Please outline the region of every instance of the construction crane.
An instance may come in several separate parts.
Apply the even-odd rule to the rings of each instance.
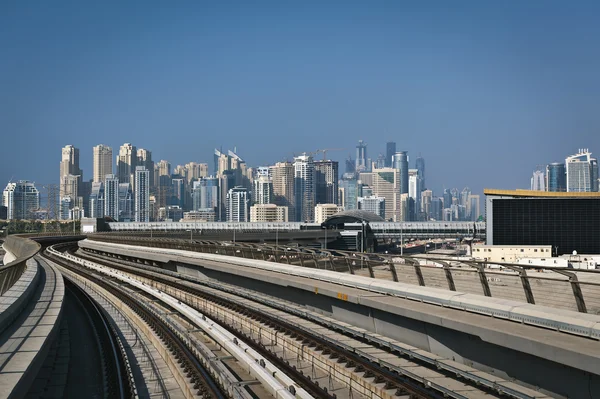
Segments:
[[[345,148],[330,148],[326,149],[318,149],[308,154],[311,155],[315,155],[319,153],[322,153],[323,155],[323,161],[327,160],[327,159],[326,155],[328,151],[343,151],[347,149]]]

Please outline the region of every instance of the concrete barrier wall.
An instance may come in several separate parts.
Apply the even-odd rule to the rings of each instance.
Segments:
[[[16,258],[13,262],[17,262],[21,260],[25,260],[35,255],[41,248],[40,244],[32,240],[13,235],[6,237],[3,247],[8,251],[12,253]],[[6,264],[7,266],[10,264]]]

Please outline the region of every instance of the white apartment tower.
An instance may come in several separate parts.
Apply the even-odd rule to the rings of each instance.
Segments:
[[[546,191],[546,187],[545,183],[546,181],[545,177],[544,172],[540,170],[533,171],[533,175],[531,179],[531,190],[534,191]]]
[[[106,176],[106,175],[113,174],[113,165],[112,156],[113,158],[112,148],[102,144],[93,147],[93,182],[103,182]]]
[[[315,179],[315,169],[312,156],[304,154],[294,158],[294,169],[296,218],[296,221],[300,221],[311,222],[315,220],[314,209],[316,200]]]
[[[578,154],[567,157],[565,161],[566,169],[567,192],[591,192],[593,187],[592,180],[592,163],[591,152],[586,149],[580,149]]]
[[[271,178],[267,175],[262,174],[258,176],[253,183],[253,202],[256,204],[269,204],[273,202],[273,183]]]
[[[134,220],[137,222],[149,222],[150,206],[149,198],[150,194],[149,190],[150,186],[150,172],[143,166],[137,166],[135,173],[135,211]]]
[[[248,222],[249,218],[248,211],[248,190],[244,187],[237,186],[228,190],[227,197],[227,222]]]
[[[29,219],[33,217],[33,212],[39,208],[40,199],[39,192],[32,181],[21,180],[14,183],[10,182],[3,191],[2,201],[2,205],[7,207],[7,220],[14,220]]]

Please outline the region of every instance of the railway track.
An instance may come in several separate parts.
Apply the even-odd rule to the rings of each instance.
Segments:
[[[226,296],[221,293],[208,293],[205,287],[193,287],[181,284],[183,280],[155,273],[150,273],[140,269],[136,270],[117,263],[112,259],[100,259],[96,256],[87,258],[93,261],[115,269],[122,270],[144,279],[149,283],[159,286],[173,293],[180,292],[182,301],[186,301],[191,297],[204,299],[245,317],[273,330],[277,334],[290,337],[296,341],[302,343],[302,348],[307,348],[333,359],[339,364],[353,370],[364,378],[370,380],[373,386],[377,386],[379,394],[384,391],[391,396],[424,397],[442,397],[447,396],[459,398],[464,397],[533,397],[517,393],[513,396],[499,393],[492,387],[483,387],[471,382],[474,389],[468,392],[468,396],[446,390],[441,387],[433,387],[425,381],[421,383],[410,378],[396,368],[391,368],[381,365],[390,363],[365,358],[347,347],[337,345],[320,335],[309,333],[314,326],[303,328],[302,323],[293,323],[274,317],[273,310],[269,313],[268,309],[253,309],[235,298]],[[371,349],[377,349],[380,356],[389,360],[393,356],[400,357],[399,353],[375,342]],[[441,377],[452,377],[458,382],[457,387],[464,389],[461,384],[469,385],[470,382],[449,373],[434,370]],[[362,339],[350,334],[352,339],[357,339],[358,344],[370,343],[368,339]],[[423,362],[418,362],[418,359],[410,359],[414,363],[408,366],[423,366]],[[339,340],[344,337],[334,336]],[[407,359],[402,359],[405,366]],[[206,311],[206,306],[200,310]],[[259,342],[258,346],[265,346]]]
[[[82,289],[68,280],[65,280],[65,289],[69,291],[85,310],[93,327],[101,354],[102,370],[106,397],[123,398],[121,399],[137,397],[135,386],[132,376],[131,368],[123,345],[116,330],[109,319],[91,297]]]
[[[93,282],[116,297],[142,318],[150,327],[158,337],[160,337],[169,349],[172,355],[180,365],[193,385],[194,390],[194,394],[203,398],[219,399],[223,399],[227,397],[223,392],[215,383],[213,379],[210,375],[179,336],[178,336],[165,325],[159,317],[140,304],[137,298],[123,290],[118,289],[114,284],[110,284],[106,279],[101,278],[90,272],[78,267],[63,259],[43,253],[43,257],[75,273],[80,275]],[[122,398],[133,396],[128,393]]]

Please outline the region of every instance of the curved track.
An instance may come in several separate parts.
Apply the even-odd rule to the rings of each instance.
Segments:
[[[159,337],[165,341],[166,345],[185,371],[193,383],[196,394],[204,398],[223,399],[227,397],[217,385],[206,369],[202,366],[183,341],[175,334],[155,315],[139,304],[136,298],[110,284],[106,281],[85,270],[74,266],[63,259],[44,253],[42,256],[76,273],[81,275],[97,284],[118,298],[140,316],[155,332]],[[65,249],[70,246],[68,245],[58,245],[55,247]]]

